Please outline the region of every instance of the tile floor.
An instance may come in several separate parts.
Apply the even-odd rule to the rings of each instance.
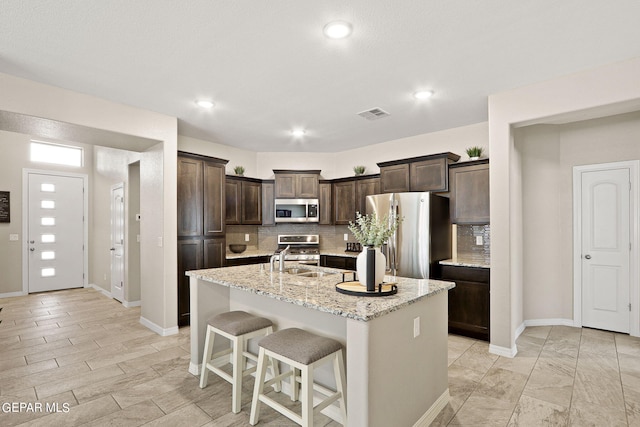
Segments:
[[[140,308],[125,308],[92,289],[77,289],[0,300],[0,426],[148,425],[159,426],[248,426],[252,381],[247,384],[241,414],[230,413],[230,384],[210,375],[209,387],[200,390],[197,378],[188,373],[189,357],[189,329],[184,327],[177,335],[162,338],[139,324]],[[449,377],[451,400],[432,425],[439,426],[532,426],[547,425],[640,426],[640,339],[601,331],[563,327],[527,328],[517,342],[519,353],[513,360],[489,354],[487,343],[456,336],[449,337]],[[263,405],[260,426],[292,426],[290,421]],[[338,424],[323,416],[315,425],[332,427]],[[12,407],[11,403],[31,404],[27,408]]]

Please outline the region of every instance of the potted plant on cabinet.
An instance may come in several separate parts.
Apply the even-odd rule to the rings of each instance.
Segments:
[[[470,159],[471,160],[478,160],[482,155],[484,150],[482,147],[478,146],[474,146],[466,149],[466,152]]]
[[[242,166],[235,166],[234,169],[235,174],[239,176],[243,176],[244,172],[245,172],[245,168]]]
[[[356,176],[358,176],[364,174],[366,167],[361,165],[357,165],[359,166],[354,166],[353,170]]]

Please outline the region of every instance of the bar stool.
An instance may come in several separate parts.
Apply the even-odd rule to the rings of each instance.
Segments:
[[[339,401],[343,427],[347,425],[346,402],[346,385],[344,363],[342,352],[342,345],[334,339],[319,336],[297,328],[291,328],[278,331],[261,339],[259,345],[258,365],[256,375],[250,418],[250,425],[258,424],[261,401],[303,427],[313,427],[313,417],[315,411],[320,411],[335,401]],[[298,400],[298,382],[300,382],[302,391],[301,395],[302,415],[297,414],[264,394],[264,387],[291,375],[291,400]],[[331,390],[314,383],[313,378],[315,369],[318,365],[333,361],[334,374],[336,383],[336,391]],[[291,370],[265,382],[267,356],[280,361],[290,366]],[[314,389],[327,397],[314,407],[313,403]],[[297,376],[300,370],[301,377]]]
[[[257,362],[257,356],[247,351],[247,343],[249,339],[270,335],[273,331],[273,324],[269,319],[255,316],[243,311],[231,311],[214,316],[208,320],[200,383],[200,389],[207,386],[209,370],[232,384],[232,413],[238,413],[241,409],[241,394],[243,377],[252,373],[256,370],[256,366],[246,369],[247,358]],[[213,364],[215,359],[232,353],[231,362],[233,366],[232,376]],[[232,347],[212,355],[215,335],[219,335],[231,341]],[[278,364],[272,361],[272,373],[274,377],[278,376]],[[275,384],[276,391],[280,391],[280,381]]]

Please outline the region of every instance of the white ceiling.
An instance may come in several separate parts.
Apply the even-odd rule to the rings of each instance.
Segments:
[[[25,78],[177,117],[180,134],[255,151],[321,151],[334,152],[487,120],[487,95],[618,61],[640,56],[640,0],[385,0],[322,1],[302,0],[66,0],[0,0],[0,72]],[[345,20],[353,23],[353,36],[344,40],[329,40],[322,35],[322,27],[331,20]],[[392,116],[370,122],[355,113],[377,107],[389,112]],[[411,94],[418,89],[434,89],[435,95],[427,101],[416,101]],[[217,107],[205,112],[193,102],[202,97],[213,99]],[[301,140],[290,136],[290,130],[301,126],[308,132]]]

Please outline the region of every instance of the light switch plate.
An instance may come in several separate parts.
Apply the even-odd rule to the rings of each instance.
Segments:
[[[476,243],[476,245],[483,245],[483,237],[481,236],[477,236],[475,237]]]
[[[344,241],[348,241],[348,233],[345,233],[344,236]]]
[[[245,242],[249,242],[250,240],[250,236],[249,234],[245,234]]]
[[[19,235],[17,234],[10,234],[9,237],[9,241],[18,241],[19,239]]]
[[[414,317],[413,334],[414,338],[417,338],[420,334],[420,317],[416,317],[415,319]]]

